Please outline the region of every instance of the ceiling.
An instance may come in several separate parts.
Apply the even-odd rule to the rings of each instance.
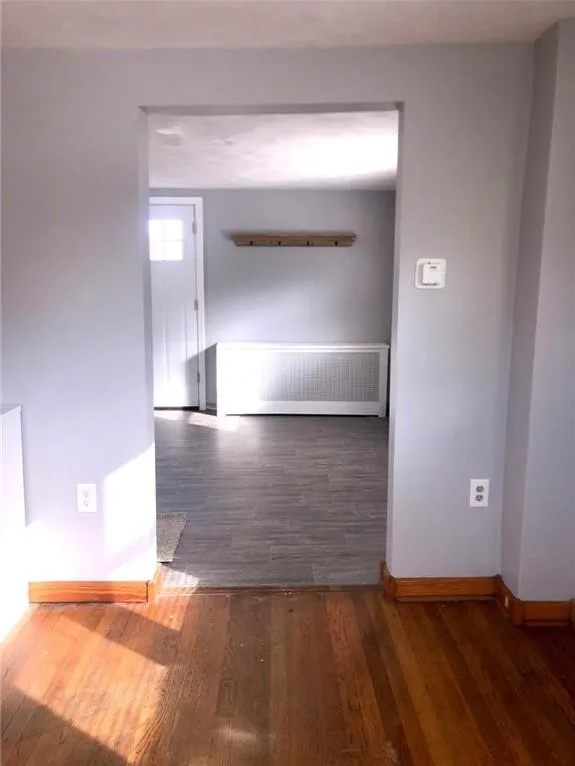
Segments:
[[[559,18],[575,16],[575,0],[65,0],[5,0],[4,4],[3,43],[7,47],[94,49],[220,48],[302,48],[351,47],[403,44],[533,40]]]
[[[151,188],[190,189],[285,188],[339,188],[382,189],[394,187],[397,171],[398,145],[398,113],[394,111],[382,112],[358,112],[319,114],[281,114],[205,117],[148,115],[150,184]]]

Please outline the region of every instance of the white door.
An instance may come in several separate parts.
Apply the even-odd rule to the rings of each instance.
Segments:
[[[174,407],[199,406],[199,386],[198,299],[196,273],[196,206],[192,205],[150,204],[149,224],[152,301],[154,386],[154,407]]]

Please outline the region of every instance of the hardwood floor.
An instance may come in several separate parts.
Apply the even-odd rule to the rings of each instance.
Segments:
[[[380,561],[385,559],[386,525],[388,421],[366,417],[252,417],[230,418],[223,422],[205,413],[156,412],[157,492],[158,513],[183,510],[189,517],[172,565],[165,570],[164,587],[180,587],[197,582],[206,586],[317,585],[361,585],[378,583]]]
[[[2,651],[2,766],[358,766],[473,766],[477,764],[544,766],[575,764],[575,633],[570,630],[523,630],[512,626],[495,603],[401,604],[386,602],[376,589],[333,592],[240,593],[161,598],[153,605],[59,606],[37,607]]]

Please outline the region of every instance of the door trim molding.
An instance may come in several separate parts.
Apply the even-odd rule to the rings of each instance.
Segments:
[[[206,364],[206,323],[205,300],[205,265],[204,232],[203,197],[161,196],[151,195],[149,199],[149,205],[192,205],[195,209],[195,245],[196,298],[198,302],[197,322],[198,344],[199,398],[199,409],[204,412],[207,407]]]

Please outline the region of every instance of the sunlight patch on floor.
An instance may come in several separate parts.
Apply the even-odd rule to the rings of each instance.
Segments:
[[[238,430],[240,422],[240,416],[221,416],[211,415],[200,412],[194,412],[190,414],[187,422],[191,425],[204,427],[212,429],[233,432]]]
[[[176,566],[173,562],[170,566],[164,566],[163,571],[161,585],[162,590],[178,589],[182,588],[188,590],[193,590],[201,586],[200,579],[192,574],[182,571],[177,570]]]
[[[129,693],[135,678],[147,691],[138,708],[138,730],[153,722],[162,699],[162,692],[166,676],[170,669],[118,645],[108,657],[105,665],[86,669],[90,677],[98,680],[80,690],[74,688],[74,673],[65,685],[55,692],[50,693],[49,683],[39,687],[37,675],[25,682],[18,679],[13,688],[26,699],[49,710],[62,727],[69,727],[73,730],[72,741],[76,735],[99,744],[112,755],[123,759],[127,766],[132,765],[140,742],[132,735],[119,737],[115,727],[108,727],[109,736],[101,735],[107,720],[119,720],[126,715],[125,704],[125,695]],[[97,656],[83,641],[83,656]],[[128,652],[131,656],[128,661],[129,674],[124,669]],[[107,703],[100,704],[104,697]]]
[[[156,410],[154,414],[156,419],[174,422],[181,422],[189,425],[230,432],[234,432],[238,430],[240,423],[240,416],[223,416],[213,415],[203,412],[190,412],[179,410]]]
[[[235,747],[253,750],[258,744],[258,736],[256,732],[238,728],[233,726],[229,721],[221,726],[220,725],[219,734],[224,741],[230,741]]]
[[[157,419],[176,422],[185,420],[187,413],[181,410],[154,410],[154,417]]]

